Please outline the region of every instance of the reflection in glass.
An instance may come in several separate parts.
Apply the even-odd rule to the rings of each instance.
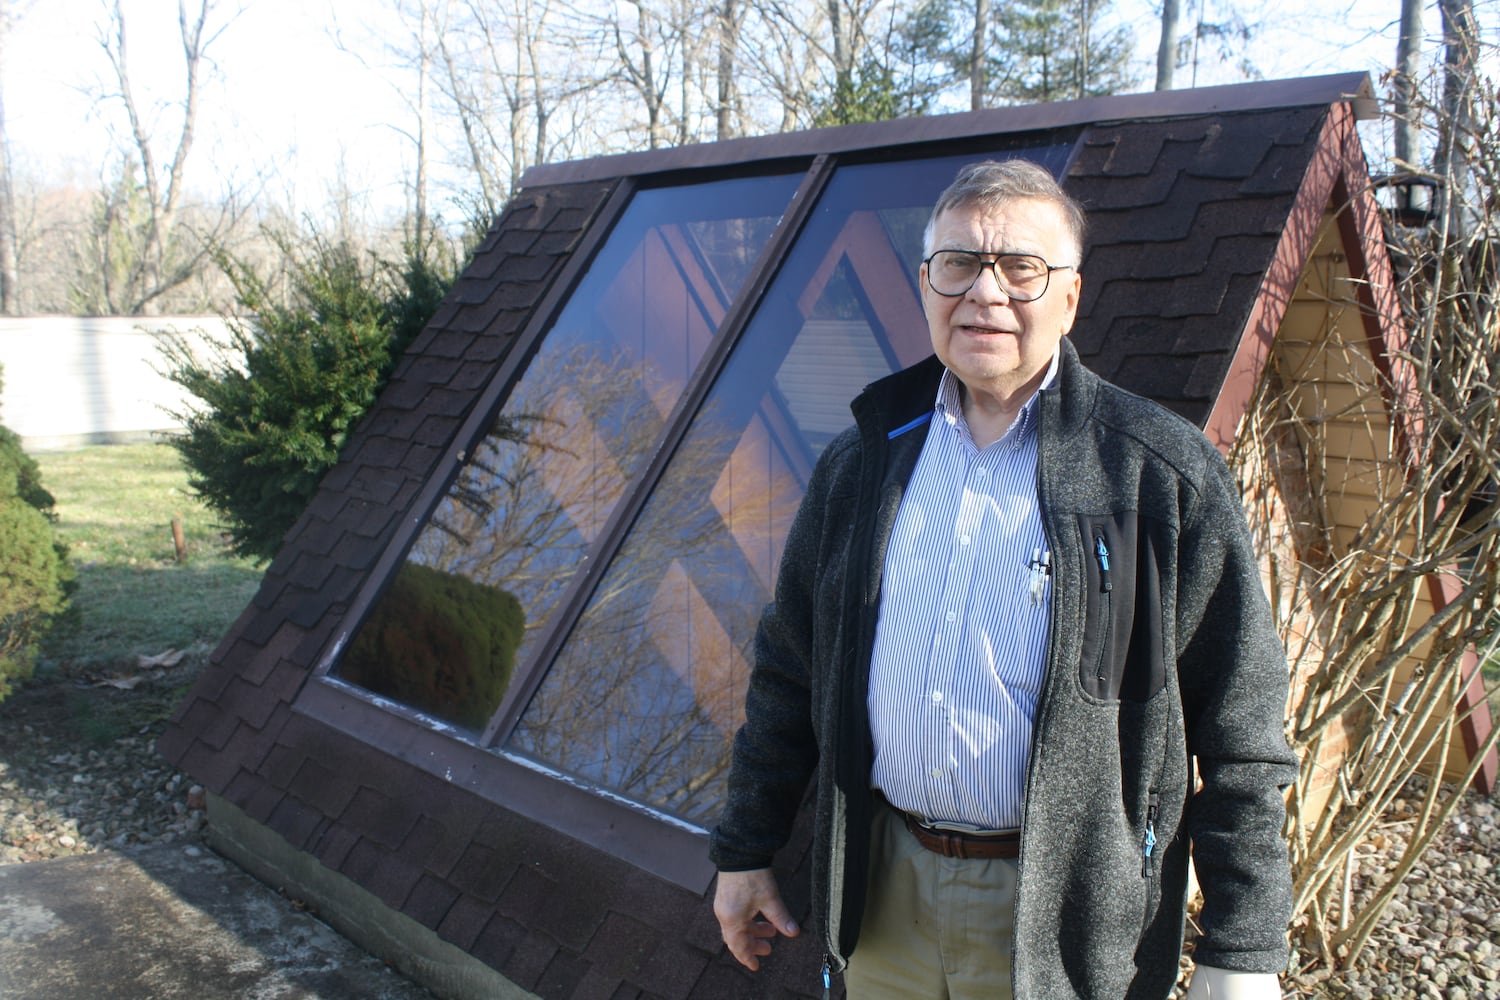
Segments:
[[[661,430],[794,191],[797,175],[733,180],[637,193],[555,323],[488,433],[478,444],[424,527],[386,594],[375,604],[337,670],[341,678],[470,730],[481,731],[501,701],[515,664],[524,664],[625,490],[656,446]],[[410,604],[412,583],[455,596],[456,606],[435,611],[423,606],[419,623]],[[492,615],[518,623],[491,642]],[[461,634],[439,638],[442,629]],[[467,613],[483,604],[485,614]]]
[[[755,625],[770,594],[784,539],[818,453],[851,421],[847,404],[868,382],[924,358],[931,350],[914,283],[922,231],[930,206],[968,157],[840,168],[649,499],[512,735],[508,748],[704,827],[720,808],[733,733],[741,722]],[[1027,153],[1057,170],[1061,147]]]
[[[482,729],[508,686],[524,624],[521,606],[512,593],[413,562],[402,565],[386,594],[351,643],[341,666],[341,677],[429,714],[470,729]]]

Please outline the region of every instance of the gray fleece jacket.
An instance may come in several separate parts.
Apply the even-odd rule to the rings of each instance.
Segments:
[[[1174,984],[1183,935],[1189,845],[1204,896],[1197,961],[1231,971],[1278,972],[1284,968],[1292,883],[1282,831],[1285,791],[1297,771],[1282,728],[1288,678],[1238,496],[1222,457],[1196,428],[1155,404],[1119,389],[1087,371],[1064,339],[1059,376],[1039,404],[1039,498],[1054,571],[1051,642],[1027,771],[1013,950],[1013,983],[1016,998],[1163,998]],[[736,736],[726,807],[711,840],[711,857],[722,871],[766,868],[788,836],[808,781],[816,777],[813,904],[833,966],[840,967],[857,944],[869,872],[872,744],[866,698],[885,551],[904,489],[920,452],[942,369],[932,358],[869,387],[852,405],[857,425],[834,440],[820,458],[786,544],[774,598],[758,630],[745,724]],[[1109,553],[1107,573],[1095,553],[1102,539]]]

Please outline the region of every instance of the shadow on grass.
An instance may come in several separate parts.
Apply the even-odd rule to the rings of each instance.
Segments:
[[[78,567],[78,582],[70,606],[43,642],[41,666],[61,669],[96,668],[133,663],[138,656],[154,656],[170,650],[212,649],[253,598],[264,569],[242,560],[215,560],[180,565],[166,561],[143,565],[85,564]]]

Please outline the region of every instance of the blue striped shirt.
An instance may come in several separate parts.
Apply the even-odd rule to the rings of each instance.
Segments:
[[[936,822],[994,830],[1019,828],[1034,714],[1045,664],[1051,607],[1050,578],[1033,569],[1035,558],[1048,552],[1037,496],[1037,396],[1030,398],[1004,436],[981,451],[977,449],[963,416],[956,377],[945,371],[923,449],[901,504],[887,551],[868,697],[875,752],[872,782],[894,806]],[[1055,355],[1042,387],[1054,381],[1059,361]]]

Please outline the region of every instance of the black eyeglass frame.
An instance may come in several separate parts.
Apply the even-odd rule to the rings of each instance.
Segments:
[[[956,298],[967,295],[987,267],[990,270],[999,288],[1009,299],[1019,302],[1036,301],[1045,295],[1050,286],[1050,279],[1053,272],[1072,269],[1076,270],[1077,265],[1052,265],[1043,257],[1037,254],[1013,252],[989,253],[958,248],[942,248],[932,252],[921,263],[929,269],[927,283],[934,293],[944,297]],[[931,278],[931,261],[937,256],[944,253],[958,253],[977,259],[979,267],[970,283],[959,292],[943,292],[933,285]],[[1002,258],[1030,258],[1040,261],[1045,269],[1044,283],[1041,290],[1036,295],[1028,297],[1014,293],[1002,279],[997,266]]]

